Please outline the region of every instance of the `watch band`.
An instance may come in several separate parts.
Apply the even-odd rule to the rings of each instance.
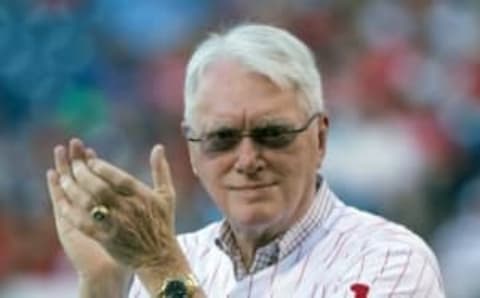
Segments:
[[[160,298],[192,298],[196,290],[199,286],[198,282],[193,274],[189,274],[171,278],[167,278],[164,282],[161,289],[160,293],[155,297]]]

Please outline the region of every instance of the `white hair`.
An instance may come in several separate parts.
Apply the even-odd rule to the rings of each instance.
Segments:
[[[222,34],[213,34],[197,47],[188,64],[184,92],[185,107],[184,112],[184,119],[188,124],[192,119],[196,101],[195,96],[202,76],[209,65],[221,58],[234,59],[251,71],[265,76],[282,89],[295,88],[304,96],[297,96],[308,114],[324,111],[320,75],[313,54],[307,46],[297,38],[285,30],[266,25],[252,24],[243,24],[233,28]]]

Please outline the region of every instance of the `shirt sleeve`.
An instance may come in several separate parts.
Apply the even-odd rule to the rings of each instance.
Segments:
[[[442,280],[436,259],[430,251],[406,246],[396,247],[392,245],[388,246],[378,247],[365,252],[348,268],[337,286],[340,297],[365,298],[369,298],[373,297],[378,298],[410,297],[417,298],[441,298],[445,297]]]

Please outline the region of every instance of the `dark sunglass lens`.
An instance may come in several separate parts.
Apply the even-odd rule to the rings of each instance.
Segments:
[[[296,135],[289,133],[289,128],[284,126],[266,126],[268,127],[259,128],[255,129],[252,133],[252,138],[259,144],[271,148],[282,148],[290,144],[293,140]]]
[[[241,133],[237,130],[231,129],[225,129],[208,134],[204,142],[205,150],[209,152],[217,152],[226,151],[231,149],[237,144],[241,137]]]

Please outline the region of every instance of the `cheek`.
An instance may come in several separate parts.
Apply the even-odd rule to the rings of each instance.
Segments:
[[[316,175],[321,158],[320,151],[317,150],[310,145],[308,146],[297,146],[291,150],[282,154],[277,154],[274,158],[272,155],[272,164],[271,162],[272,169],[275,173],[281,176],[282,182],[282,191],[288,195],[286,196],[294,196],[298,195],[298,192],[305,187],[305,183],[311,180],[310,178]]]
[[[228,160],[222,156],[214,159],[203,157],[205,158],[198,159],[196,164],[197,174],[202,184],[211,195],[218,195],[222,190],[222,183],[223,179],[228,171],[229,167]]]
[[[301,153],[298,154],[298,163],[304,166],[306,172],[315,172],[320,166],[323,160],[324,152],[324,148],[320,145],[318,140],[312,137],[303,147],[304,148]]]
[[[310,175],[316,171],[319,162],[321,158],[318,150],[313,149],[312,146],[296,146],[290,150],[281,153],[270,157],[272,167],[274,171],[293,180],[303,179],[305,176]]]

